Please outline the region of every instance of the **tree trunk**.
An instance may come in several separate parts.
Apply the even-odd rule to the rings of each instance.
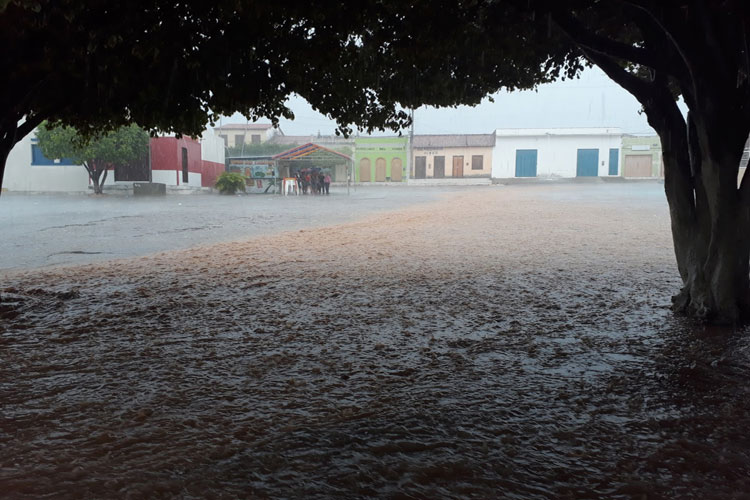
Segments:
[[[87,171],[94,190],[94,194],[102,194],[102,189],[103,179],[100,181],[103,171],[106,172],[106,169],[101,169],[95,160],[90,160],[82,163]]]
[[[12,148],[12,146],[8,147],[7,148],[4,144],[0,144],[0,193],[2,192],[2,188],[5,168],[6,167],[7,159]]]
[[[688,133],[677,138],[670,137],[667,129],[659,131],[664,145],[665,185],[672,221],[673,238],[678,265],[684,285],[680,293],[673,297],[674,310],[705,320],[722,324],[735,324],[750,315],[750,235],[750,219],[747,208],[741,202],[737,185],[737,175],[742,148],[731,137],[715,136],[723,133],[720,128],[708,139],[711,132],[704,123],[696,123],[688,116]],[[687,150],[688,158],[681,152]],[[685,136],[688,144],[682,143]]]
[[[15,125],[11,127],[4,127],[0,132],[0,193],[2,189],[4,173],[8,157],[11,151],[19,139],[18,136],[18,129]]]

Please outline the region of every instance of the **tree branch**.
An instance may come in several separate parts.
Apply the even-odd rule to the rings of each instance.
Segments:
[[[588,50],[612,57],[648,67],[657,70],[666,70],[666,64],[660,60],[649,50],[613,40],[596,34],[589,30],[573,16],[566,12],[556,12],[551,14],[555,23],[578,45]]]
[[[746,208],[750,208],[750,174],[747,172],[750,171],[750,162],[748,162],[739,187],[739,193],[740,205]]]
[[[17,127],[16,138],[16,142],[20,141],[24,137],[30,133],[39,125],[44,121],[44,117],[38,114],[30,117],[27,115],[25,120],[22,124]]]
[[[585,48],[581,48],[584,56],[601,69],[614,81],[630,93],[646,108],[648,102],[654,98],[654,94],[653,90],[649,84],[626,70],[610,57],[598,52],[592,51]]]
[[[665,9],[664,5],[660,3],[654,3],[649,1],[625,0],[620,0],[625,4],[629,5],[645,13],[665,36],[675,49],[685,65],[691,77],[695,74],[695,70],[691,62],[692,59],[686,54],[686,49],[683,42],[679,38],[674,28],[669,28],[654,10],[655,6],[660,9]]]

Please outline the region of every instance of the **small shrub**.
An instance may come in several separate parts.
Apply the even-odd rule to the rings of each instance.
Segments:
[[[215,186],[221,194],[234,194],[238,191],[245,191],[246,183],[244,175],[234,172],[222,172],[216,182]]]

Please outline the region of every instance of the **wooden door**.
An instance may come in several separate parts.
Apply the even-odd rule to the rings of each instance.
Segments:
[[[626,155],[624,159],[623,174],[624,177],[652,177],[652,155],[648,154],[649,155]]]
[[[459,177],[463,177],[464,157],[462,156],[453,156],[453,164],[452,175],[454,178]]]
[[[433,160],[434,165],[434,169],[433,178],[445,178],[445,156],[435,156]]]
[[[394,158],[391,163],[391,176],[390,178],[392,182],[401,182],[403,175],[402,171],[403,169],[402,162],[400,158]]]
[[[369,158],[364,158],[360,160],[359,171],[359,182],[371,182],[371,163]]]
[[[415,156],[415,166],[414,179],[426,179],[426,156]]]
[[[375,182],[384,182],[386,179],[386,160],[383,158],[379,158],[376,160],[375,173]]]

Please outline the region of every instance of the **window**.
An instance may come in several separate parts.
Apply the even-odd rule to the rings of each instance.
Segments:
[[[252,144],[260,144],[261,142],[261,136],[258,134],[254,134],[251,136],[251,140]]]
[[[36,143],[32,142],[31,146],[31,150],[32,156],[31,165],[36,166],[44,166],[67,165],[73,165],[75,164],[72,160],[67,158],[56,160],[47,158],[42,152],[40,148]]]
[[[472,159],[471,168],[473,170],[483,170],[483,156],[481,155],[472,155]]]
[[[245,137],[244,134],[236,134],[235,137],[234,143],[235,147],[244,145],[244,141]]]
[[[219,137],[221,137],[224,142],[224,146],[227,147],[228,147],[228,136],[224,134],[220,134]]]

